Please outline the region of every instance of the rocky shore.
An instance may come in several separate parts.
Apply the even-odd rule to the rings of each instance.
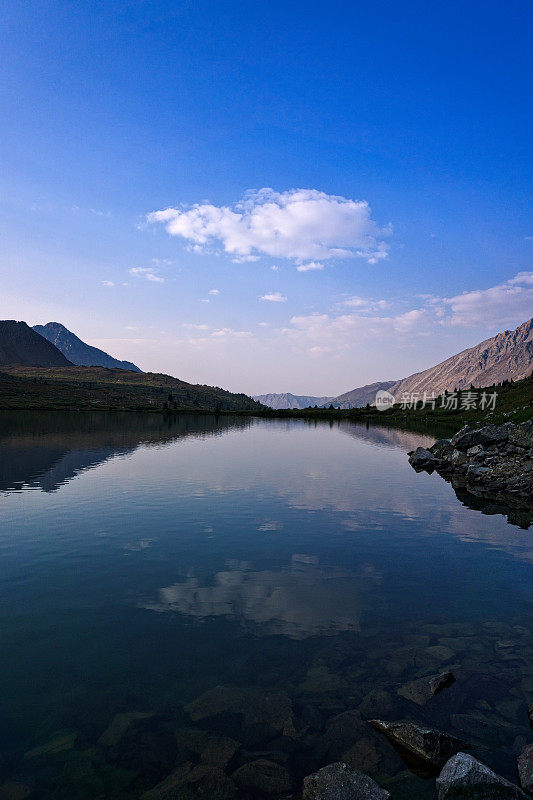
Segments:
[[[465,488],[472,494],[501,501],[519,508],[531,508],[533,504],[533,421],[529,421],[518,424],[508,422],[502,425],[489,425],[473,429],[467,424],[450,439],[441,439],[428,449],[420,447],[409,453],[410,464],[418,471],[437,472],[450,481],[455,488]]]

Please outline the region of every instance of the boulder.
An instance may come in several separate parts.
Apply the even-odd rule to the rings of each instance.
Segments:
[[[411,681],[405,684],[398,689],[398,694],[420,706],[424,706],[430,699],[454,683],[456,679],[452,672],[445,672],[435,675],[426,677]]]
[[[369,720],[373,727],[388,738],[391,743],[395,746],[403,757],[403,751],[416,761],[433,768],[439,768],[456,752],[464,746],[464,742],[450,735],[414,722],[406,721],[390,722],[379,720]]]
[[[289,772],[282,766],[272,761],[265,759],[258,759],[242,766],[233,773],[232,779],[240,788],[253,792],[259,792],[265,795],[278,795],[290,792],[293,787],[293,783]]]
[[[529,724],[532,729],[533,729],[533,703],[528,705],[528,714]]]
[[[0,800],[25,800],[33,794],[33,790],[32,787],[23,781],[13,779],[7,781],[0,785]]]
[[[306,777],[303,782],[302,800],[387,800],[391,797],[390,793],[380,787],[368,776],[356,769],[342,762],[337,762],[329,765]]]
[[[439,464],[439,459],[428,450],[422,447],[419,447],[409,455],[409,462],[414,469],[418,471],[424,470],[433,471]]]
[[[505,442],[509,440],[509,429],[504,425],[499,426],[493,425],[488,425],[478,429],[466,431],[460,435],[458,434],[451,440],[457,450],[465,451],[477,445],[481,445],[484,447]]]
[[[448,761],[437,778],[438,800],[527,800],[527,796],[521,789],[495,773],[486,766],[468,754],[460,752]]]
[[[131,725],[140,720],[147,719],[155,715],[153,713],[135,712],[128,712],[126,713],[120,713],[115,715],[107,729],[103,732],[98,741],[99,744],[106,747],[113,747],[117,745],[130,727]]]
[[[533,795],[533,744],[529,744],[523,748],[518,759],[518,770],[521,788],[522,787],[528,794]]]
[[[285,692],[227,686],[218,686],[208,691],[183,708],[194,722],[208,722],[213,730],[218,729],[225,734],[229,732],[246,745],[251,745],[271,739],[280,734],[290,736],[294,734],[294,720],[291,700]]]

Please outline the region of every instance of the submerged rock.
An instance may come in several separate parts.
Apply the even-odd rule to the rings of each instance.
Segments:
[[[381,788],[368,776],[356,769],[342,762],[338,762],[329,765],[306,777],[303,782],[302,800],[388,800],[391,796],[389,792]]]
[[[293,787],[293,783],[289,772],[282,766],[272,761],[265,759],[258,759],[242,766],[232,774],[232,779],[236,784],[242,788],[253,792],[257,791],[266,795],[279,795],[289,792]]]
[[[7,781],[0,785],[0,800],[26,800],[26,798],[30,797],[33,792],[32,787],[23,781],[14,779]]]
[[[106,747],[113,747],[117,745],[133,723],[152,717],[154,713],[134,712],[129,712],[125,713],[120,713],[115,715],[107,729],[103,732],[98,741],[99,744]]]
[[[285,692],[227,686],[218,686],[203,694],[183,708],[194,722],[210,721],[210,726],[214,729],[218,726],[225,733],[230,729],[240,741],[248,745],[267,740],[281,734],[288,736],[294,735],[294,720],[291,700]]]
[[[24,758],[26,760],[30,760],[66,751],[74,748],[77,736],[74,732],[61,732],[51,740],[25,753]]]
[[[456,679],[452,672],[444,672],[436,675],[430,676],[412,681],[405,684],[398,689],[398,694],[420,706],[424,706],[430,699],[444,690],[454,683]]]
[[[402,756],[402,750],[407,752],[410,756],[428,766],[435,768],[441,767],[450,757],[454,753],[465,746],[464,742],[450,735],[414,722],[406,721],[390,722],[379,720],[369,720],[373,727],[388,738],[391,743],[398,748]]]
[[[438,795],[439,800],[527,800],[527,797],[521,789],[495,773],[486,766],[468,754],[460,752],[448,761],[437,779]]]
[[[518,759],[518,770],[521,788],[522,787],[528,794],[533,795],[533,744],[529,744],[523,748]]]

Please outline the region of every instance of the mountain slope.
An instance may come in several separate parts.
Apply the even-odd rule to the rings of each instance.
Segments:
[[[87,344],[61,324],[56,322],[50,322],[45,325],[33,325],[34,330],[57,347],[73,364],[81,366],[101,366],[111,368],[116,368],[141,372],[139,368],[131,362],[118,360],[100,349]]]
[[[137,373],[130,370],[111,369],[100,367],[86,367],[70,365],[66,368],[40,368],[28,366],[3,366],[0,372],[0,408],[81,409],[181,411],[260,411],[263,407],[248,396],[205,385],[194,385],[167,375],[155,373]]]
[[[330,397],[298,396],[291,393],[270,393],[262,395],[253,396],[253,399],[273,409],[304,409],[310,406],[318,405],[319,407],[328,403],[331,399]]]
[[[72,366],[71,362],[51,343],[36,332],[25,323],[12,320],[0,320],[0,366],[16,365],[42,367],[65,367]]]
[[[438,395],[446,390],[465,389],[473,385],[477,388],[493,385],[508,380],[519,380],[530,375],[533,368],[533,318],[511,331],[505,331],[449,358],[433,367],[396,382],[389,390],[399,401],[402,394],[419,392],[422,396],[424,391]]]
[[[376,393],[381,390],[386,390],[391,391],[391,387],[396,383],[393,381],[383,381],[366,385],[347,392],[332,399],[329,401],[336,407],[346,409],[363,407],[369,404],[374,404]]]
[[[529,319],[513,331],[505,331],[449,358],[435,366],[399,380],[377,383],[352,390],[331,400],[334,407],[347,408],[363,407],[367,403],[374,404],[376,392],[380,390],[386,390],[393,394],[399,403],[403,394],[419,393],[423,397],[424,390],[429,396],[433,393],[437,396],[446,390],[465,389],[473,385],[477,388],[489,386],[508,380],[519,380],[530,375],[533,368],[533,319]]]

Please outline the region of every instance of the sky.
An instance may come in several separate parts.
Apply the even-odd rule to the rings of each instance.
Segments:
[[[533,315],[532,88],[531,51],[533,8],[530,2],[383,2],[290,0],[255,3],[248,0],[112,0],[67,2],[3,0],[0,33],[0,317],[36,323],[61,322],[86,341],[145,369],[246,393],[283,392],[332,396],[376,380],[396,379],[432,365],[505,329],[512,329]]]

